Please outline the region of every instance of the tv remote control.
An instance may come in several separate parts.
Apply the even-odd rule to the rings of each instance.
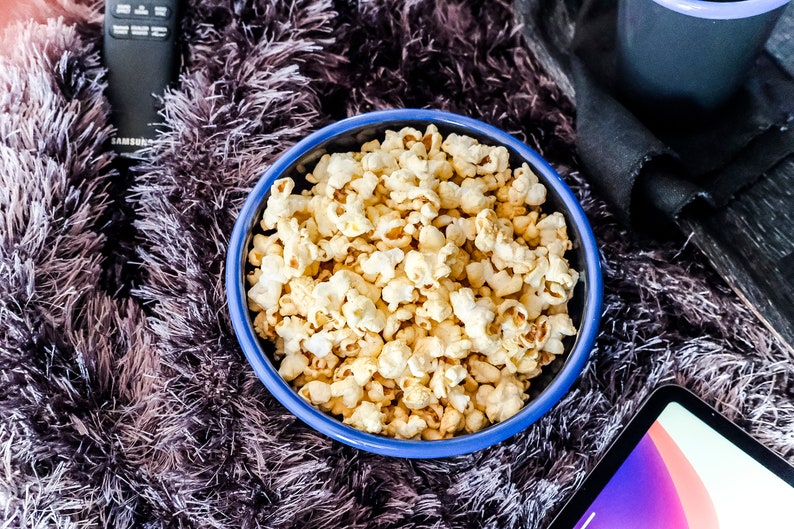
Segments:
[[[103,60],[107,70],[107,95],[111,105],[111,119],[117,133],[111,139],[112,147],[123,156],[130,157],[141,148],[151,144],[157,133],[157,125],[161,120],[158,111],[156,95],[162,95],[167,86],[174,81],[178,68],[179,0],[152,0],[140,1],[106,0],[105,5],[103,44]]]

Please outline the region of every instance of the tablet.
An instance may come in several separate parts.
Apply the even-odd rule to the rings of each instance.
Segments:
[[[794,527],[794,467],[765,447],[693,394],[680,386],[665,385],[653,393],[551,524],[550,529],[733,529]]]

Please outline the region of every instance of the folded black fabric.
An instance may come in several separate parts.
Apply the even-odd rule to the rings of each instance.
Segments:
[[[794,151],[794,133],[788,128],[794,117],[794,79],[789,72],[785,47],[792,45],[790,37],[794,29],[794,14],[790,8],[777,27],[765,53],[760,57],[742,88],[723,109],[711,116],[702,116],[694,122],[662,123],[642,115],[640,109],[633,109],[621,100],[615,75],[615,35],[617,0],[585,0],[579,12],[571,52],[571,70],[576,97],[578,146],[581,158],[596,186],[611,201],[625,221],[642,224],[675,219],[686,208],[720,207],[729,201],[737,191],[750,184]]]

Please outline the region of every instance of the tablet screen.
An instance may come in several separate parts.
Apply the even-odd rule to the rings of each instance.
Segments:
[[[784,527],[792,522],[792,509],[794,505],[794,488],[674,401],[666,407],[575,527],[579,529],[612,529],[626,527],[677,529],[746,529],[750,527]]]
[[[639,421],[641,429],[629,434],[628,442],[617,442],[574,497],[553,526],[578,529],[619,529],[623,528],[664,529],[732,529],[792,527],[794,508],[794,480],[790,466],[714,412],[698,411],[702,418],[676,400],[656,404],[651,417]]]

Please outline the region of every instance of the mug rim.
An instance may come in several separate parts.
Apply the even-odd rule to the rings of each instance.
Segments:
[[[722,20],[742,19],[764,14],[787,5],[791,0],[750,0],[728,1],[684,0],[652,0],[661,6],[682,14],[705,19]]]

